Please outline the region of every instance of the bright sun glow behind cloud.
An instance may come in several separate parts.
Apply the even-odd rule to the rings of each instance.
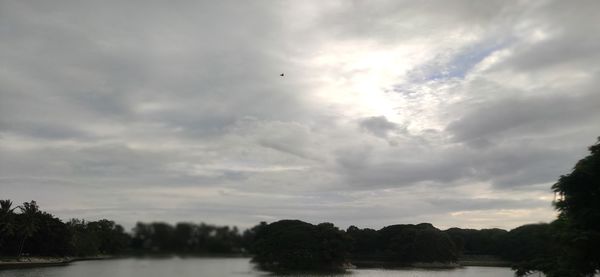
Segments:
[[[383,115],[392,120],[402,120],[396,110],[396,104],[393,93],[389,95],[388,91],[394,84],[406,81],[406,74],[409,70],[426,61],[429,50],[426,45],[419,44],[387,47],[371,42],[348,42],[324,46],[311,62],[310,67],[317,68],[319,72],[323,72],[321,79],[325,86],[319,89],[317,96],[327,102],[339,105],[344,114],[351,117],[361,117],[379,115]]]
[[[338,114],[342,114],[347,118],[358,118],[372,116],[385,116],[388,120],[401,124],[410,121],[409,129],[420,131],[428,129],[441,129],[446,122],[441,122],[437,116],[441,105],[453,99],[445,94],[457,83],[452,80],[428,80],[429,75],[441,74],[431,70],[443,70],[454,66],[452,59],[466,47],[478,43],[477,38],[481,39],[478,32],[469,33],[462,30],[458,30],[439,35],[435,40],[422,38],[405,40],[398,44],[382,42],[370,39],[358,40],[328,41],[315,50],[305,66],[312,72],[318,72],[320,84],[314,95],[321,101],[330,104]]]

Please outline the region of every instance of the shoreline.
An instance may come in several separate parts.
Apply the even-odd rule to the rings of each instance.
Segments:
[[[501,267],[511,267],[513,263],[509,261],[503,259],[498,256],[492,255],[464,255],[459,259],[458,263],[464,266],[478,266]]]
[[[459,260],[455,262],[428,262],[404,263],[398,263],[389,261],[367,260],[351,260],[351,263],[358,268],[412,268],[435,269],[451,269],[469,266],[492,267],[511,267],[513,263],[494,257],[486,258],[475,258]]]
[[[467,260],[463,261],[458,261],[458,263],[462,266],[471,266],[490,267],[511,267],[512,263],[508,261],[498,260]]]
[[[192,257],[215,258],[251,258],[248,256],[243,254],[219,255],[187,255],[165,254],[147,254],[137,255],[128,255],[110,256],[106,255],[102,256],[78,257],[28,257],[23,258],[18,262],[16,258],[8,257],[0,257],[0,270],[11,269],[18,269],[42,267],[65,266],[78,261],[99,260],[103,260],[125,258],[169,258],[173,257],[188,258]]]
[[[57,266],[61,266],[66,265],[73,261],[72,259],[68,258],[35,258],[28,260],[26,259],[22,261],[18,261],[14,259],[9,261],[5,260],[0,261],[0,270],[7,269],[15,269],[36,267]]]
[[[397,269],[406,268],[412,268],[435,269],[449,269],[458,268],[464,266],[458,262],[451,262],[447,263],[437,262],[426,262],[404,263],[400,263],[388,261],[366,260],[356,260],[350,262],[359,269],[364,268],[381,268],[390,269],[399,268]]]
[[[40,257],[22,258],[21,262],[14,258],[0,258],[0,270],[9,269],[16,269],[27,268],[40,267],[63,266],[67,265],[73,262],[79,261],[92,260],[101,260],[118,258],[120,257],[108,256],[95,256],[91,257]]]
[[[25,258],[21,261],[18,261],[14,258],[0,258],[0,270],[9,269],[19,269],[39,267],[65,266],[77,261],[96,260],[102,260],[124,258],[134,258],[179,257],[183,258],[192,257],[211,257],[220,258],[224,257],[239,258],[248,256],[240,255],[209,256],[199,255],[129,255],[125,256],[104,256],[82,257],[37,257]],[[412,268],[435,269],[450,269],[468,266],[501,267],[511,267],[510,262],[496,259],[484,260],[476,260],[460,260],[454,263],[441,263],[437,262],[429,263],[416,263],[403,265],[391,262],[373,261],[353,261],[352,264],[355,268]]]

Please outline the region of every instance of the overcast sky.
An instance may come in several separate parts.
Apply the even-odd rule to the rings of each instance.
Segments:
[[[600,1],[176,1],[0,1],[0,198],[21,202],[36,199],[41,208],[61,218],[112,219],[130,228],[137,221],[193,221],[249,227],[261,221],[295,218],[315,223],[327,221],[346,229],[349,225],[376,228],[398,223],[430,222],[439,227],[513,228],[522,224],[553,220],[551,185],[585,155],[600,133]]]

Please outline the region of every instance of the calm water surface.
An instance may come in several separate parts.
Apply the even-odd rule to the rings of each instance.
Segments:
[[[157,259],[131,259],[84,261],[76,262],[66,266],[51,267],[11,270],[0,270],[0,277],[109,277],[169,277],[173,276],[182,277],[236,277],[259,276],[277,276],[255,270],[247,258],[179,258]],[[406,277],[508,277],[515,276],[509,268],[485,267],[466,267],[457,269],[445,270],[432,270],[416,269],[396,270],[362,269],[353,270],[347,274],[333,275],[292,275],[297,277],[326,276],[371,277],[389,277],[393,276]]]

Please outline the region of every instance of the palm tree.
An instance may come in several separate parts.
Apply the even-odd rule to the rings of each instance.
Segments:
[[[14,209],[15,208],[11,209],[12,203],[13,202],[7,199],[5,200],[0,200],[0,214],[2,214],[2,215],[6,213],[12,212]]]
[[[21,214],[23,218],[23,224],[19,227],[21,227],[22,239],[19,248],[18,252],[17,257],[20,258],[22,253],[25,242],[25,240],[33,235],[37,231],[38,227],[37,220],[37,216],[40,212],[39,207],[36,202],[32,200],[32,201],[28,202],[24,202],[23,205],[18,207],[21,211]]]
[[[14,220],[14,210],[16,207],[12,209],[12,201],[7,199],[5,200],[0,200],[0,245],[2,245],[4,239],[13,236],[15,232],[16,226]]]

